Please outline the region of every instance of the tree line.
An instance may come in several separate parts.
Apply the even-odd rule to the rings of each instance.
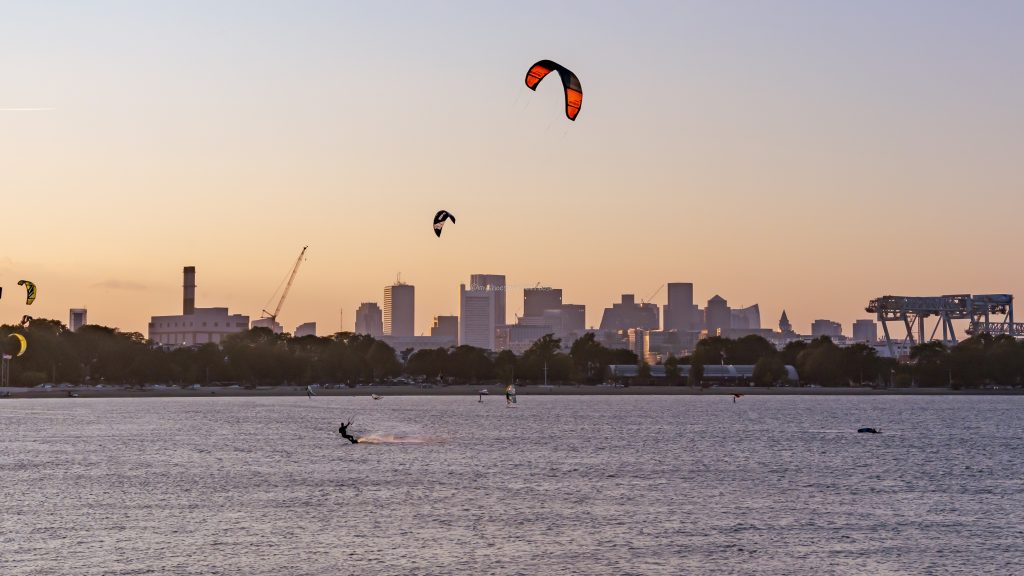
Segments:
[[[541,338],[520,356],[508,351],[496,354],[470,346],[398,352],[385,342],[367,335],[344,332],[325,337],[305,336],[297,338],[259,327],[225,337],[222,342],[175,348],[156,346],[141,334],[98,325],[86,325],[73,332],[58,320],[36,319],[24,327],[8,325],[0,327],[0,344],[5,354],[15,354],[19,343],[9,335],[16,331],[25,336],[29,344],[24,355],[10,360],[11,385],[32,386],[46,382],[54,383],[139,385],[149,383],[201,384],[229,382],[250,385],[381,382],[404,374],[432,382],[463,383],[498,379],[504,381],[541,381],[546,373],[549,381],[602,382],[608,364],[636,364],[637,356],[628,350],[606,348],[590,333],[575,341],[567,354],[561,350],[561,340],[550,335]]]
[[[19,343],[8,335],[21,332],[30,344],[24,355],[10,360],[11,385],[30,386],[45,382],[132,384],[152,383],[199,384],[232,382],[249,385],[380,382],[406,374],[427,382],[466,383],[491,380],[503,381],[598,383],[604,381],[609,364],[638,364],[638,357],[630,350],[605,347],[591,332],[575,340],[565,352],[560,339],[547,334],[520,355],[507,350],[496,354],[473,346],[397,351],[384,342],[367,335],[344,332],[325,337],[276,334],[264,327],[226,336],[221,343],[174,348],[156,346],[140,333],[87,324],[74,333],[58,320],[34,319],[26,327],[0,325],[0,345],[6,355],[15,353]],[[1007,336],[978,335],[950,347],[936,341],[913,346],[907,363],[879,357],[873,347],[862,344],[840,347],[826,337],[808,341],[794,341],[779,350],[762,337],[753,335],[735,339],[712,337],[701,339],[690,356],[667,357],[665,385],[706,384],[705,366],[716,364],[754,364],[754,384],[766,386],[787,382],[786,364],[796,367],[800,383],[825,386],[872,385],[890,386],[975,387],[987,384],[1014,385],[1024,384],[1024,343]],[[646,380],[650,370],[642,367],[640,380]],[[679,366],[690,365],[688,380]]]

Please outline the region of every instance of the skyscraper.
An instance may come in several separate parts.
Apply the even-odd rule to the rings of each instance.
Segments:
[[[486,274],[471,274],[470,291],[477,291],[483,290],[495,292],[494,299],[494,322],[496,326],[506,324],[506,280],[504,275]]]
[[[490,350],[495,349],[495,333],[496,324],[495,320],[496,298],[499,293],[504,297],[504,291],[489,290],[485,289],[467,290],[465,284],[460,284],[460,293],[459,345],[467,345]]]
[[[524,288],[524,317],[538,317],[543,315],[544,311],[561,309],[562,303],[562,290],[560,289],[546,287]]]
[[[695,330],[695,324],[694,317],[695,307],[693,303],[693,283],[670,283],[667,285],[668,291],[668,301],[664,308],[664,330],[671,330],[684,331]]]
[[[383,317],[383,325],[384,335],[402,337],[413,336],[415,331],[414,321],[415,317],[415,290],[413,285],[406,284],[399,281],[398,283],[385,287]]]
[[[355,333],[360,334],[366,334],[378,339],[383,336],[383,317],[382,312],[378,304],[374,302],[367,302],[360,304],[356,311],[355,329]]]
[[[746,308],[734,309],[731,310],[731,320],[732,324],[731,328],[736,329],[759,329],[761,326],[759,308],[759,304],[755,304]]]
[[[73,332],[77,331],[78,329],[87,324],[87,310],[83,308],[70,308],[69,329]]]
[[[728,331],[731,327],[732,316],[731,311],[726,300],[718,295],[714,296],[708,300],[705,312],[706,316],[707,332],[709,336],[727,336]]]

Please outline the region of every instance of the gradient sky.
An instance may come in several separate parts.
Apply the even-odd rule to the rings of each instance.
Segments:
[[[341,308],[349,330],[359,301],[382,301],[383,286],[400,274],[417,288],[417,331],[428,332],[433,314],[458,314],[458,284],[474,273],[504,273],[511,287],[509,313],[523,310],[521,287],[540,283],[563,288],[566,302],[587,304],[587,325],[599,323],[602,309],[627,291],[643,299],[667,281],[691,281],[700,305],[717,292],[735,306],[760,303],[764,325],[774,326],[783,307],[801,332],[817,317],[841,321],[846,331],[870,298],[883,294],[1024,293],[1024,268],[1019,263],[1024,190],[1024,2],[915,1],[779,2],[14,2],[0,6],[0,204],[5,229],[0,254],[0,322],[16,322],[24,313],[67,320],[67,308],[87,305],[91,322],[144,332],[150,315],[180,313],[181,266],[198,266],[197,304],[258,316],[304,244],[311,249],[280,319],[286,328],[316,320],[321,334],[337,331]],[[583,109],[575,124],[564,118],[560,87],[550,78],[533,94],[522,83],[530,63],[550,58],[576,71],[585,90]],[[429,224],[439,208],[457,215],[438,241]],[[40,299],[29,309],[21,298],[20,277],[37,281]]]

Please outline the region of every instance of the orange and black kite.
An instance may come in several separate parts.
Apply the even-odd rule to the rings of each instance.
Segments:
[[[535,91],[538,84],[552,71],[557,71],[561,79],[564,89],[566,105],[566,115],[569,119],[574,121],[579,113],[582,105],[582,88],[578,77],[570,70],[550,60],[541,60],[534,64],[529,70],[525,79],[527,87]]]

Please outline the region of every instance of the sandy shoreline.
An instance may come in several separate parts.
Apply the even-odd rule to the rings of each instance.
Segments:
[[[1024,389],[972,390],[954,390],[947,388],[911,388],[877,389],[862,387],[785,387],[775,388],[721,387],[697,388],[685,386],[631,386],[627,387],[559,385],[548,386],[536,385],[520,385],[517,391],[520,396],[555,395],[730,395],[736,393],[747,395],[799,395],[822,396],[851,395],[1023,395]],[[148,398],[171,397],[221,397],[306,396],[305,386],[264,386],[252,388],[219,387],[215,386],[195,388],[111,387],[75,387],[42,389],[38,388],[9,388],[2,391],[11,393],[6,399],[29,398],[68,398],[70,394],[77,394],[79,398]],[[316,389],[317,396],[368,396],[372,394],[383,396],[477,396],[480,389],[488,389],[491,396],[502,397],[503,387],[493,385],[455,385],[424,388],[412,385],[363,385],[356,387]]]

